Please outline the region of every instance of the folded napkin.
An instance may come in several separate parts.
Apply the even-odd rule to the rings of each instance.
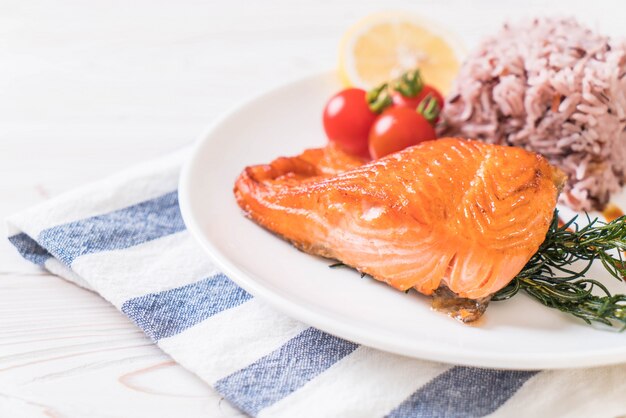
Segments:
[[[199,376],[239,409],[252,416],[291,417],[420,417],[529,416],[614,417],[626,413],[626,365],[580,370],[556,371],[503,371],[441,364],[389,354],[338,338],[294,320],[274,310],[239,287],[215,268],[186,230],[179,211],[177,191],[178,174],[187,152],[181,153],[145,164],[95,184],[67,194],[25,211],[9,219],[9,239],[24,258],[78,285],[95,291],[126,315],[176,361]]]

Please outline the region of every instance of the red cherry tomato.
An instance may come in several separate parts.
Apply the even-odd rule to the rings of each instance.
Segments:
[[[342,149],[351,154],[365,158],[369,158],[368,143],[368,137],[370,129],[376,119],[377,115],[371,111],[366,99],[366,91],[358,88],[349,88],[338,93],[329,100],[324,110],[323,117],[323,123],[326,134],[329,140],[335,143]]]
[[[369,148],[370,156],[374,159],[380,158],[384,156],[401,150],[407,147],[419,144],[424,141],[436,139],[436,134],[434,129],[430,123],[422,115],[407,107],[393,107],[383,112],[374,123],[370,132],[369,141]]]
[[[443,97],[438,90],[433,87],[428,85],[424,85],[422,89],[418,95],[414,97],[407,97],[403,96],[400,92],[394,91],[392,95],[393,103],[395,106],[404,107],[408,107],[414,110],[418,107],[419,103],[424,99],[430,94],[434,96],[439,106],[440,110],[443,109],[444,103]]]
[[[415,110],[418,106],[420,102],[418,99],[419,95],[413,97],[409,97],[403,96],[399,91],[394,91],[392,94],[393,105],[397,107],[406,107]]]

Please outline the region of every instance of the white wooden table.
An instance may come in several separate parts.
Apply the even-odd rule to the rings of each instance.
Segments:
[[[335,65],[337,43],[348,24],[370,12],[385,9],[412,10],[434,18],[460,33],[472,45],[482,31],[496,29],[504,17],[539,14],[547,10],[540,1],[518,2],[410,1],[381,2],[357,0],[339,3],[321,0],[224,1],[160,0],[81,2],[77,0],[46,1],[0,0],[0,218],[67,190],[190,143],[209,122],[241,100],[284,81]],[[208,386],[176,364],[149,341],[134,325],[105,301],[21,260],[5,239],[0,241],[0,417],[63,417],[200,416],[225,417],[241,415]],[[605,33],[621,33],[623,10],[618,10],[620,1],[583,2],[570,0],[551,4],[549,9],[581,14],[595,27],[600,20]]]

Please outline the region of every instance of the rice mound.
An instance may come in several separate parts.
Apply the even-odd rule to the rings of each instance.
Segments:
[[[573,19],[542,18],[523,22],[518,25],[505,25],[499,33],[485,40],[465,61],[444,107],[441,134],[462,136],[496,143],[522,147],[542,154],[569,176],[568,181],[560,197],[561,201],[576,210],[603,209],[613,193],[621,189],[626,179],[626,42],[617,43],[586,28]]]

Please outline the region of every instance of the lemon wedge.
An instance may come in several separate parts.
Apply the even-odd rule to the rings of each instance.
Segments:
[[[465,53],[465,49],[455,37],[433,24],[417,16],[405,13],[379,13],[367,17],[358,22],[347,31],[342,40],[340,47],[339,74],[343,83],[347,86],[353,86],[369,89],[379,84],[398,77],[407,70],[419,68],[425,82],[435,87],[445,95],[448,91],[459,70],[461,59]]]

